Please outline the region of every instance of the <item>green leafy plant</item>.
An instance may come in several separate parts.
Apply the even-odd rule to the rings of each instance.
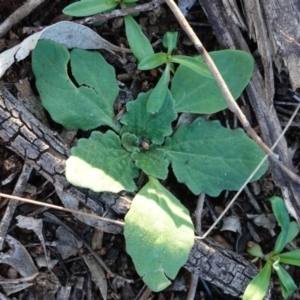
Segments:
[[[155,68],[163,64],[167,65],[161,77],[149,97],[147,104],[147,111],[151,113],[156,113],[162,105],[167,92],[170,79],[170,72],[176,73],[172,82],[172,94],[176,101],[176,106],[175,108],[177,112],[213,113],[228,107],[217,85],[208,68],[201,57],[190,57],[182,55],[175,55],[171,53],[176,49],[177,39],[177,32],[167,32],[163,38],[163,46],[167,49],[167,53],[156,53],[148,56],[139,62],[138,68],[142,70],[147,70]],[[235,99],[239,97],[242,91],[248,83],[252,73],[253,67],[253,61],[251,57],[243,51],[219,51],[210,53],[215,63],[221,72],[221,74],[226,81]],[[174,63],[179,64],[181,67],[175,72]],[[138,43],[132,47],[139,47]],[[189,88],[182,89],[183,85]],[[235,76],[231,75],[235,72]]]
[[[182,55],[173,55],[172,53],[176,48],[178,32],[167,32],[163,38],[163,46],[168,49],[166,53],[154,53],[150,43],[132,16],[128,15],[124,17],[125,21],[125,28],[128,42],[132,51],[140,63],[137,67],[141,70],[147,70],[155,68],[166,63],[166,67],[156,86],[149,95],[147,103],[147,111],[151,113],[156,113],[161,107],[166,96],[170,79],[170,72],[175,73],[174,63],[182,65],[176,74],[173,81],[172,90],[173,97],[177,98],[176,107],[176,112],[214,113],[227,107],[226,102],[208,68],[200,57],[190,57]],[[223,54],[219,51],[210,53],[214,58],[216,65],[225,73],[220,73],[226,81],[234,98],[237,99],[240,95],[242,91],[248,83],[253,71],[253,61],[252,57],[241,51],[232,52],[225,51]],[[66,7],[63,11],[65,14],[73,16],[87,16],[92,15],[112,9],[119,5],[124,9],[127,5],[131,6],[138,0],[81,0]],[[184,82],[189,87],[183,91],[180,87]],[[237,74],[232,77],[232,70]],[[199,101],[199,94],[201,97],[202,101]],[[196,77],[194,72],[199,73]],[[201,80],[206,76],[206,80]],[[191,77],[195,81],[190,81]],[[189,91],[188,95],[185,90]]]
[[[176,108],[181,101],[179,96],[174,97],[174,85],[166,94],[159,109],[153,114],[147,110],[147,102],[153,90],[146,93],[140,93],[135,101],[128,102],[126,106],[127,111],[118,123],[114,120],[113,103],[118,93],[118,88],[113,68],[107,63],[99,53],[76,49],[70,52],[63,46],[47,40],[39,42],[33,52],[32,59],[33,71],[36,78],[36,86],[40,94],[42,103],[54,120],[69,129],[91,130],[104,125],[112,128],[102,132],[94,130],[88,139],[79,139],[77,146],[71,149],[71,155],[66,164],[66,176],[69,182],[77,186],[88,188],[97,192],[105,191],[117,193],[121,191],[136,192],[130,211],[126,216],[124,233],[128,252],[132,257],[138,273],[153,291],[163,290],[176,275],[179,269],[186,261],[194,241],[192,221],[186,208],[168,191],[157,180],[167,178],[170,164],[178,181],[184,183],[195,194],[205,193],[216,197],[223,189],[238,190],[265,154],[241,129],[232,130],[222,127],[218,121],[208,121],[200,116],[188,125],[182,125],[174,131],[172,124],[181,109]],[[248,54],[242,55],[240,51],[227,50],[211,56],[222,68],[221,73],[233,78],[241,71],[230,66],[231,61],[242,69],[250,67],[244,70],[249,81],[253,67],[253,60]],[[204,91],[206,85],[213,87],[212,78],[205,73],[192,72],[190,80],[201,77],[200,86]],[[143,172],[150,180],[138,191],[135,180]],[[236,78],[236,85],[229,81],[236,95],[241,93],[246,83],[241,84],[240,78]],[[204,100],[210,103],[213,111],[220,109],[219,96]],[[174,48],[174,34],[164,41],[169,50]],[[256,180],[262,176],[268,165],[264,164],[252,180]],[[174,79],[182,73],[190,72],[190,68],[183,69],[181,65],[175,72]],[[199,97],[198,102],[204,101]],[[222,55],[226,63],[222,62]]]
[[[300,266],[300,249],[297,250],[281,253],[285,246],[297,236],[299,232],[298,224],[294,221],[290,222],[289,215],[282,198],[275,196],[270,199],[273,212],[281,229],[281,231],[276,240],[275,246],[273,251],[265,255],[262,251],[261,247],[257,244],[253,244],[252,247],[248,248],[248,252],[253,256],[260,258],[266,261],[265,265],[249,284],[243,296],[243,300],[257,299],[258,300],[263,299],[267,292],[270,283],[272,267],[276,272],[280,281],[282,295],[285,300],[297,289],[297,287],[292,278],[281,264],[288,264],[298,266]]]
[[[212,79],[211,73],[207,69],[205,65],[201,60],[194,58],[186,56],[178,55],[172,55],[172,52],[175,50],[177,42],[177,32],[167,32],[163,38],[163,46],[167,49],[167,53],[157,53],[150,55],[146,57],[139,63],[138,68],[141,70],[147,70],[155,68],[163,64],[166,64],[166,67],[160,79],[150,95],[147,102],[147,111],[151,113],[156,113],[160,108],[163,104],[163,100],[166,96],[170,79],[170,71],[175,72],[174,63],[179,63],[186,66],[199,73]],[[133,48],[137,46],[134,45]]]

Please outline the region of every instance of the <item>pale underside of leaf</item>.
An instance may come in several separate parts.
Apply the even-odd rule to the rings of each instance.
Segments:
[[[137,271],[149,288],[154,291],[159,291],[167,287],[170,283],[169,279],[174,279],[180,267],[186,262],[191,248],[194,242],[193,226],[187,209],[168,191],[154,178],[150,178],[149,183],[145,185],[135,197],[132,203],[131,208],[125,219],[125,224],[124,233],[126,240],[126,248],[133,260]]]
[[[5,51],[0,54],[0,77],[2,77],[6,70],[15,62],[20,61],[27,57],[34,48],[39,39],[51,40],[61,44],[70,49],[80,48],[81,49],[105,49],[109,51],[117,50],[117,47],[108,42],[91,29],[83,25],[67,21],[62,21],[47,27],[39,32],[33,34],[24,39],[21,43]]]
[[[72,148],[72,154],[66,163],[66,177],[69,182],[77,186],[88,188],[96,192],[100,192],[105,191],[117,193],[123,190],[133,192],[136,188],[133,178],[137,177],[139,173],[132,160],[129,153],[122,146],[119,138],[113,131],[109,131],[104,134],[97,132],[93,132],[89,139],[79,139],[77,147]]]
[[[225,189],[230,190],[238,190],[244,182],[256,167],[264,156],[264,152],[250,139],[245,134],[241,129],[231,130],[222,127],[218,121],[208,122],[201,118],[197,118],[191,125],[182,125],[172,137],[167,138],[165,146],[163,147],[179,182],[185,183],[194,194],[206,193],[212,196],[218,196],[221,191]],[[261,177],[269,164],[265,163],[251,180],[253,181]]]

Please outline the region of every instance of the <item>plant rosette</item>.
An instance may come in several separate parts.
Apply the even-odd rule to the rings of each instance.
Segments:
[[[126,214],[124,231],[127,251],[131,255],[137,271],[152,291],[159,291],[168,286],[180,268],[186,261],[194,241],[194,228],[188,211],[158,180],[167,179],[170,165],[178,181],[185,184],[195,195],[206,193],[211,196],[218,196],[222,190],[238,190],[256,167],[264,156],[263,151],[240,129],[232,130],[225,128],[217,121],[208,121],[201,117],[196,118],[191,124],[181,125],[174,131],[172,124],[179,112],[199,112],[201,104],[215,111],[223,109],[226,102],[215,90],[209,92],[206,87],[217,89],[213,80],[184,66],[177,68],[173,78],[171,90],[168,89],[159,109],[155,114],[147,111],[147,102],[152,91],[140,93],[135,101],[131,101],[126,104],[126,112],[118,123],[114,119],[113,105],[119,91],[113,67],[108,64],[98,52],[75,49],[70,52],[62,45],[45,40],[38,43],[32,54],[32,66],[42,103],[55,121],[69,129],[91,130],[101,126],[107,126],[111,128],[103,133],[96,130],[92,132],[89,138],[79,139],[77,146],[71,149],[71,155],[66,163],[66,176],[68,181],[76,186],[87,188],[97,192],[106,191],[116,193],[123,191],[135,193],[130,211]],[[250,55],[240,51],[226,50],[210,53],[235,96],[240,95],[245,85],[250,79],[253,67],[253,60]],[[195,90],[186,90],[191,100],[186,106],[182,102],[185,86],[181,84],[179,89],[178,80],[186,75],[190,81],[199,83],[202,94],[196,99],[194,95]],[[142,172],[149,177],[149,181],[138,191],[135,180]],[[266,162],[251,179],[258,180],[268,167]],[[242,79],[238,76],[232,80],[246,65],[251,67],[243,72],[248,75]],[[211,94],[210,100],[206,98]],[[202,95],[207,95],[203,100]]]

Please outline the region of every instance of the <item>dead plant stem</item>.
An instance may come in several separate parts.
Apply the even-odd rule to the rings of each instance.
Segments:
[[[81,215],[96,219],[107,222],[112,223],[113,223],[120,226],[124,226],[124,222],[110,219],[93,214],[81,211],[78,211],[71,209],[66,208],[51,204],[43,202],[39,202],[37,201],[15,196],[13,196],[6,194],[0,193],[0,197],[6,198],[17,201],[22,201],[22,202],[41,206],[63,211],[69,212],[73,214]]]
[[[11,28],[13,26],[28,15],[30,13],[38,6],[46,0],[28,0],[12,14],[1,24],[0,25],[0,37],[1,37],[8,32]]]

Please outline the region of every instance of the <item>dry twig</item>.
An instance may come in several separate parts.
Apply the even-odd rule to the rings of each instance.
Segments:
[[[30,13],[38,6],[46,0],[29,0],[25,3],[18,9],[5,20],[0,26],[0,37],[1,37],[8,32],[11,28],[13,26],[16,24]]]

